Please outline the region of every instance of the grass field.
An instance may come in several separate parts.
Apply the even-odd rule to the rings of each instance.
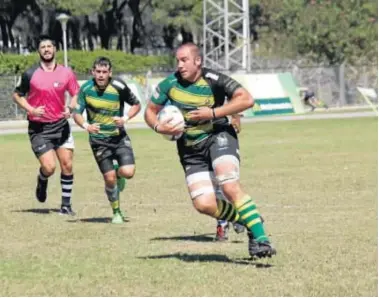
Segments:
[[[37,166],[26,135],[1,136],[0,159],[3,174],[0,179],[1,197],[0,296],[378,296],[377,165],[377,118],[361,118],[355,119],[299,121],[246,124],[241,135],[241,152],[242,156],[241,180],[244,187],[255,199],[266,220],[266,227],[279,253],[272,259],[256,262],[249,260],[246,235],[236,235],[231,230],[229,243],[214,243],[215,221],[198,213],[193,209],[185,187],[183,174],[177,158],[174,144],[166,141],[149,130],[130,130],[136,156],[137,174],[122,194],[122,205],[127,212],[129,222],[116,226],[109,223],[111,211],[104,193],[102,178],[93,159],[85,133],[76,134],[75,175],[73,206],[78,215],[73,219],[57,215],[56,210],[60,204],[59,170],[50,180],[48,198],[44,205],[34,199]]]

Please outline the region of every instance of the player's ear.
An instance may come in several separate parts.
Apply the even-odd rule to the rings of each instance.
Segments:
[[[195,59],[195,63],[197,66],[201,66],[202,62],[202,60],[201,56],[197,56]]]

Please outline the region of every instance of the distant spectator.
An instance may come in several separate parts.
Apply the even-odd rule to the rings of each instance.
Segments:
[[[311,111],[313,112],[317,107],[322,107],[326,109],[330,108],[328,106],[328,105],[321,101],[317,99],[314,92],[312,91],[305,91],[303,101],[304,99],[304,104],[311,107]]]

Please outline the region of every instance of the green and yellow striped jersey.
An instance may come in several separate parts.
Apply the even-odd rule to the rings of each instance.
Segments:
[[[115,79],[111,78],[109,83],[104,90],[98,88],[94,79],[89,80],[82,85],[78,97],[78,104],[74,112],[82,114],[85,110],[87,113],[87,120],[90,125],[95,123],[100,125],[100,132],[97,134],[90,134],[90,137],[95,138],[105,138],[120,135],[125,129],[117,127],[114,122],[113,117],[122,117],[124,114],[124,103],[131,105],[139,104],[139,102],[135,95],[132,93],[127,84],[120,79]]]
[[[208,107],[213,108],[223,105],[226,99],[231,99],[235,90],[242,86],[233,79],[221,73],[204,68],[202,71],[202,76],[195,83],[190,83],[182,79],[178,72],[172,74],[159,83],[151,98],[152,102],[159,105],[171,104],[177,106],[182,112],[186,123],[186,128],[183,137],[186,146],[195,145],[208,137],[215,129],[217,125],[228,125],[228,121],[226,117],[218,119],[202,121],[190,121],[187,116],[189,112],[201,107]]]

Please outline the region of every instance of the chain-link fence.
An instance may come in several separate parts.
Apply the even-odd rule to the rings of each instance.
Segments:
[[[260,68],[253,71],[256,73],[271,73],[290,72],[294,77],[299,88],[303,90],[307,89],[315,92],[316,96],[331,107],[343,107],[349,105],[367,105],[359,93],[356,87],[373,88],[377,94],[378,76],[377,65],[368,65],[354,66],[346,64],[331,67],[319,66],[314,66],[300,67],[295,64],[277,68]],[[374,100],[377,105],[377,98]]]
[[[284,66],[282,62],[281,65],[270,65],[271,67],[261,65],[252,71],[251,74],[290,72],[294,76],[299,88],[299,93],[303,90],[307,89],[315,92],[318,98],[323,101],[331,107],[341,107],[355,105],[365,106],[367,104],[357,90],[357,87],[373,88],[377,92],[378,76],[377,65],[368,65],[354,66],[345,64],[333,67],[317,66],[301,67],[296,64],[289,63]],[[25,119],[25,111],[19,108],[11,99],[12,93],[19,79],[19,76],[0,76],[0,85],[3,92],[0,93],[0,120],[18,120]],[[162,78],[168,75],[168,72],[154,71],[154,72],[134,74],[125,74],[124,77],[133,79],[139,83],[145,100],[150,97],[152,90],[152,82],[157,78]],[[78,80],[86,80],[90,78],[90,74],[77,74]],[[373,102],[377,105],[377,97]]]
[[[5,120],[20,120],[25,119],[26,115],[25,111],[17,106],[12,100],[12,94],[17,83],[19,79],[18,76],[0,76],[0,86],[1,90],[3,90],[0,94],[0,121]]]

